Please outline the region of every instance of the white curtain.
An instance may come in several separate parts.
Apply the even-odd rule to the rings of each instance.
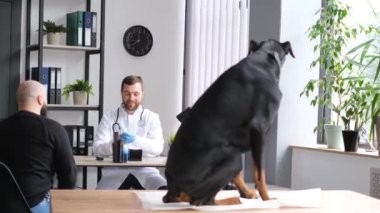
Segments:
[[[187,0],[186,28],[185,65],[185,82],[184,101],[185,107],[190,106],[194,103],[220,74],[246,56],[248,48],[249,4],[249,0]]]

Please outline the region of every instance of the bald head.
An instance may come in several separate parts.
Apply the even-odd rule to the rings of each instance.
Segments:
[[[46,97],[45,90],[41,83],[32,80],[28,80],[26,81],[21,82],[17,90],[16,96],[19,110],[31,111],[40,114],[40,109],[46,105]]]

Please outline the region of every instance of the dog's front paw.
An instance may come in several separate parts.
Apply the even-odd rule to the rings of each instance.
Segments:
[[[245,198],[252,199],[256,199],[258,197],[256,193],[256,190],[248,188],[245,189],[241,191],[240,192],[240,197]]]

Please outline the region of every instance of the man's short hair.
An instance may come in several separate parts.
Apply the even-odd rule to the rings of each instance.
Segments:
[[[133,75],[128,75],[130,76],[125,77],[122,82],[121,85],[121,92],[123,89],[124,84],[129,85],[133,85],[137,83],[140,83],[142,87],[143,90],[143,80],[141,76]]]

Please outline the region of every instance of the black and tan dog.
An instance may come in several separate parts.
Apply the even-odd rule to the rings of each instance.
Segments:
[[[281,92],[278,85],[281,67],[288,53],[294,56],[289,42],[281,43],[274,40],[268,40],[258,44],[251,40],[248,56],[222,74],[205,92],[196,102],[193,107],[180,114],[181,125],[171,146],[167,161],[165,174],[168,182],[168,192],[163,198],[163,203],[184,201],[194,205],[234,204],[240,202],[239,198],[233,198],[215,201],[216,194],[231,181],[236,185],[242,198],[256,198],[256,191],[247,187],[241,175],[242,164],[241,153],[252,151],[254,166],[253,170],[256,181],[256,186],[263,200],[269,199],[261,161],[264,142],[264,137],[277,114],[281,98]]]

